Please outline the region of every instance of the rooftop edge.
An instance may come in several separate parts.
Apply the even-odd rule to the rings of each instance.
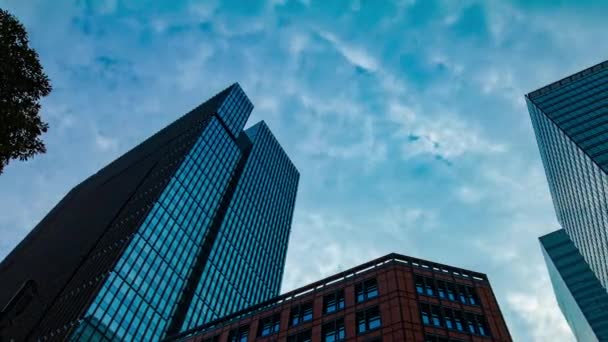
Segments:
[[[608,68],[608,60],[607,60],[587,68],[583,70],[570,75],[559,80],[542,87],[527,94],[526,97],[533,99],[537,97],[541,96],[549,92],[559,88],[567,84],[579,79],[595,73],[604,69]]]
[[[197,334],[210,330],[218,326],[223,326],[235,322],[235,321],[282,303],[293,299],[339,283],[354,276],[390,263],[398,263],[410,265],[424,269],[451,275],[476,281],[490,282],[485,274],[447,265],[407,256],[396,253],[391,253],[336,274],[288,292],[261,303],[257,304],[210,322],[172,336],[168,336],[162,341],[178,341],[185,337],[191,336]]]

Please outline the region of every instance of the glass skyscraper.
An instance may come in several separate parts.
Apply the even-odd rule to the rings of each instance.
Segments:
[[[125,154],[73,189],[14,250],[0,265],[0,307],[4,307],[0,321],[0,337],[17,339],[48,340],[67,339],[77,341],[157,340],[271,298],[279,294],[299,177],[299,173],[263,121],[243,131],[253,106],[238,84],[234,84]]]
[[[528,94],[526,98],[558,220],[564,232],[556,232],[541,238],[541,242],[559,304],[575,333],[582,340],[588,341],[589,335],[581,334],[581,326],[589,326],[598,341],[608,340],[608,311],[604,297],[608,286],[608,61],[587,69]],[[572,270],[588,270],[593,276],[579,277],[573,281]],[[600,294],[594,290],[599,286],[604,292]],[[564,260],[570,261],[572,265],[564,265]],[[579,311],[581,315],[571,314]]]
[[[577,339],[581,341],[605,341],[608,337],[608,327],[606,315],[608,311],[608,294],[575,246],[563,228],[540,238],[542,249],[558,304]]]

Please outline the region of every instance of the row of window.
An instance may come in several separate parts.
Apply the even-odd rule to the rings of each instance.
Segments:
[[[356,313],[357,330],[357,334],[363,334],[377,329],[381,327],[381,320],[379,308],[376,306],[360,311]],[[322,325],[322,342],[337,342],[346,340],[346,333],[343,317]],[[279,332],[280,326],[280,314],[276,314],[260,320],[257,335],[259,337],[264,337]],[[249,334],[249,325],[244,325],[229,332],[228,342],[247,342]],[[294,334],[287,337],[287,342],[311,342],[311,329]],[[219,339],[219,335],[203,340],[203,342],[217,342]]]
[[[473,287],[449,282],[432,278],[415,275],[415,285],[417,293],[421,295],[436,297],[452,301],[457,301],[467,305],[480,305],[479,299],[475,290]]]
[[[311,301],[294,306],[291,310],[290,315],[289,326],[295,326],[302,323],[310,321],[313,319],[313,305]],[[323,314],[332,314],[345,308],[345,299],[344,290],[340,289],[323,297]],[[377,297],[379,293],[376,279],[369,279],[356,285],[355,286],[356,302],[360,303]]]
[[[423,324],[455,330],[485,336],[489,336],[489,330],[483,316],[476,314],[468,313],[453,309],[422,303],[420,305],[420,311]]]
[[[290,327],[298,325],[307,322],[312,321],[313,317],[313,304],[312,301],[300,304],[291,308],[289,322]],[[344,288],[323,296],[323,314],[332,314],[345,308],[345,301]],[[360,303],[373,298],[377,297],[379,293],[376,279],[370,279],[355,285],[356,301]],[[266,336],[279,331],[280,323],[280,315],[277,314],[266,318],[261,321],[260,336]]]
[[[420,311],[423,324],[455,330],[489,337],[489,330],[483,316],[475,314],[429,304],[420,303]],[[474,287],[455,284],[448,282],[420,276],[416,276],[416,288],[419,294],[430,296],[435,296],[472,305],[480,305]],[[357,334],[361,334],[377,329],[381,326],[381,319],[379,310],[377,306],[356,313]],[[292,306],[290,313],[288,326],[293,327],[313,320],[313,303],[311,301]],[[336,342],[345,340],[344,318],[340,318],[322,326],[322,342]],[[355,301],[359,303],[377,297],[379,293],[376,279],[372,278],[355,285]],[[344,290],[341,289],[323,296],[323,314],[332,314],[345,308],[345,301]],[[280,329],[280,312],[259,320],[257,336],[263,337],[278,333]],[[249,326],[243,326],[239,328],[230,330],[228,342],[246,342],[248,338]],[[287,342],[304,342],[311,341],[311,331],[307,330],[288,337]],[[441,337],[433,336],[427,336],[427,341],[452,342]],[[216,342],[213,338],[203,342]]]

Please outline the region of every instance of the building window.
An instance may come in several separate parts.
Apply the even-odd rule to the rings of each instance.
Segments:
[[[476,315],[476,317],[478,332],[481,335],[486,336],[490,335],[488,333],[488,328],[485,320],[482,316]]]
[[[416,275],[416,289],[418,293],[418,294],[422,295],[431,296],[436,296],[437,294],[437,289],[434,278],[421,277],[423,276]]]
[[[311,330],[305,330],[307,331],[300,332],[296,334],[288,336],[287,338],[287,342],[310,342],[312,341],[311,336]]]
[[[258,332],[258,336],[267,336],[279,332],[280,326],[280,314],[276,314],[260,320],[259,325]]]
[[[344,319],[339,319],[332,322],[323,325],[322,330],[322,342],[336,342],[345,340],[345,334]]]
[[[219,342],[220,335],[215,335],[217,336],[210,337],[202,340],[202,342]]]
[[[468,300],[465,286],[461,285],[459,285],[458,288],[458,297],[461,303],[464,304],[468,304]]]
[[[434,281],[430,279],[427,280],[430,280],[426,282],[425,287],[425,292],[427,296],[435,296],[435,288]]]
[[[365,281],[356,285],[355,288],[356,296],[356,300],[358,303],[374,298],[378,296],[378,288],[376,279],[369,279]]]
[[[438,280],[437,283],[437,291],[439,298],[443,299],[447,299],[447,287],[445,282],[443,281]]]
[[[444,318],[445,327],[449,329],[455,329],[454,316],[452,310],[446,309],[444,309],[444,315],[443,320]]]
[[[431,323],[430,306],[427,304],[420,304],[420,311],[423,325],[430,325]]]
[[[456,300],[454,288],[454,284],[450,283],[447,283],[447,296],[450,301],[454,301]]]
[[[484,336],[488,336],[489,332],[483,316],[478,315],[470,313],[466,313],[466,324],[468,332]]]
[[[311,321],[313,317],[313,313],[312,302],[309,302],[292,307],[290,315],[290,326],[295,326],[302,323],[306,322]]]
[[[466,295],[468,300],[468,304],[473,305],[479,305],[479,300],[476,291],[474,287],[466,286],[466,290],[467,294]]]
[[[231,330],[229,333],[228,342],[247,342],[248,338],[249,327],[248,325],[246,326],[242,326],[236,329]]]
[[[415,282],[416,292],[421,295],[424,294],[424,284],[425,282],[423,277],[418,275],[416,275],[415,278]]]
[[[440,312],[440,308],[436,306],[432,306],[431,309],[431,324],[437,327],[441,327],[442,326],[441,319],[442,316]]]
[[[381,319],[379,309],[376,305],[376,307],[369,308],[363,311],[357,312],[356,316],[357,320],[357,330],[358,334],[366,333],[366,332],[377,329],[381,327]]]
[[[456,311],[454,312],[454,316],[455,326],[456,330],[460,331],[464,331],[463,320],[462,314],[460,311]]]
[[[466,324],[467,328],[469,333],[475,334],[476,332],[476,326],[474,316],[470,314],[467,315]]]
[[[324,296],[323,301],[323,310],[325,314],[333,313],[338,311],[344,309],[345,303],[344,290],[339,290],[335,292],[328,295]]]

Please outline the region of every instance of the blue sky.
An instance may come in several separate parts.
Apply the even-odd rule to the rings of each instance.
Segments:
[[[447,1],[426,0],[362,1],[269,0],[265,1],[174,1],[147,3],[140,1],[1,1],[0,6],[9,9],[25,24],[55,89],[43,102],[42,116],[51,126],[45,137],[49,153],[27,162],[12,162],[0,179],[0,258],[4,257],[70,188],[151,134],[236,80],[256,105],[248,126],[262,119],[266,121],[302,173],[283,287],[288,290],[392,251],[488,273],[515,341],[574,341],[555,302],[536,237],[558,228],[523,94],[604,59],[608,52],[605,35],[605,5],[590,1]]]

